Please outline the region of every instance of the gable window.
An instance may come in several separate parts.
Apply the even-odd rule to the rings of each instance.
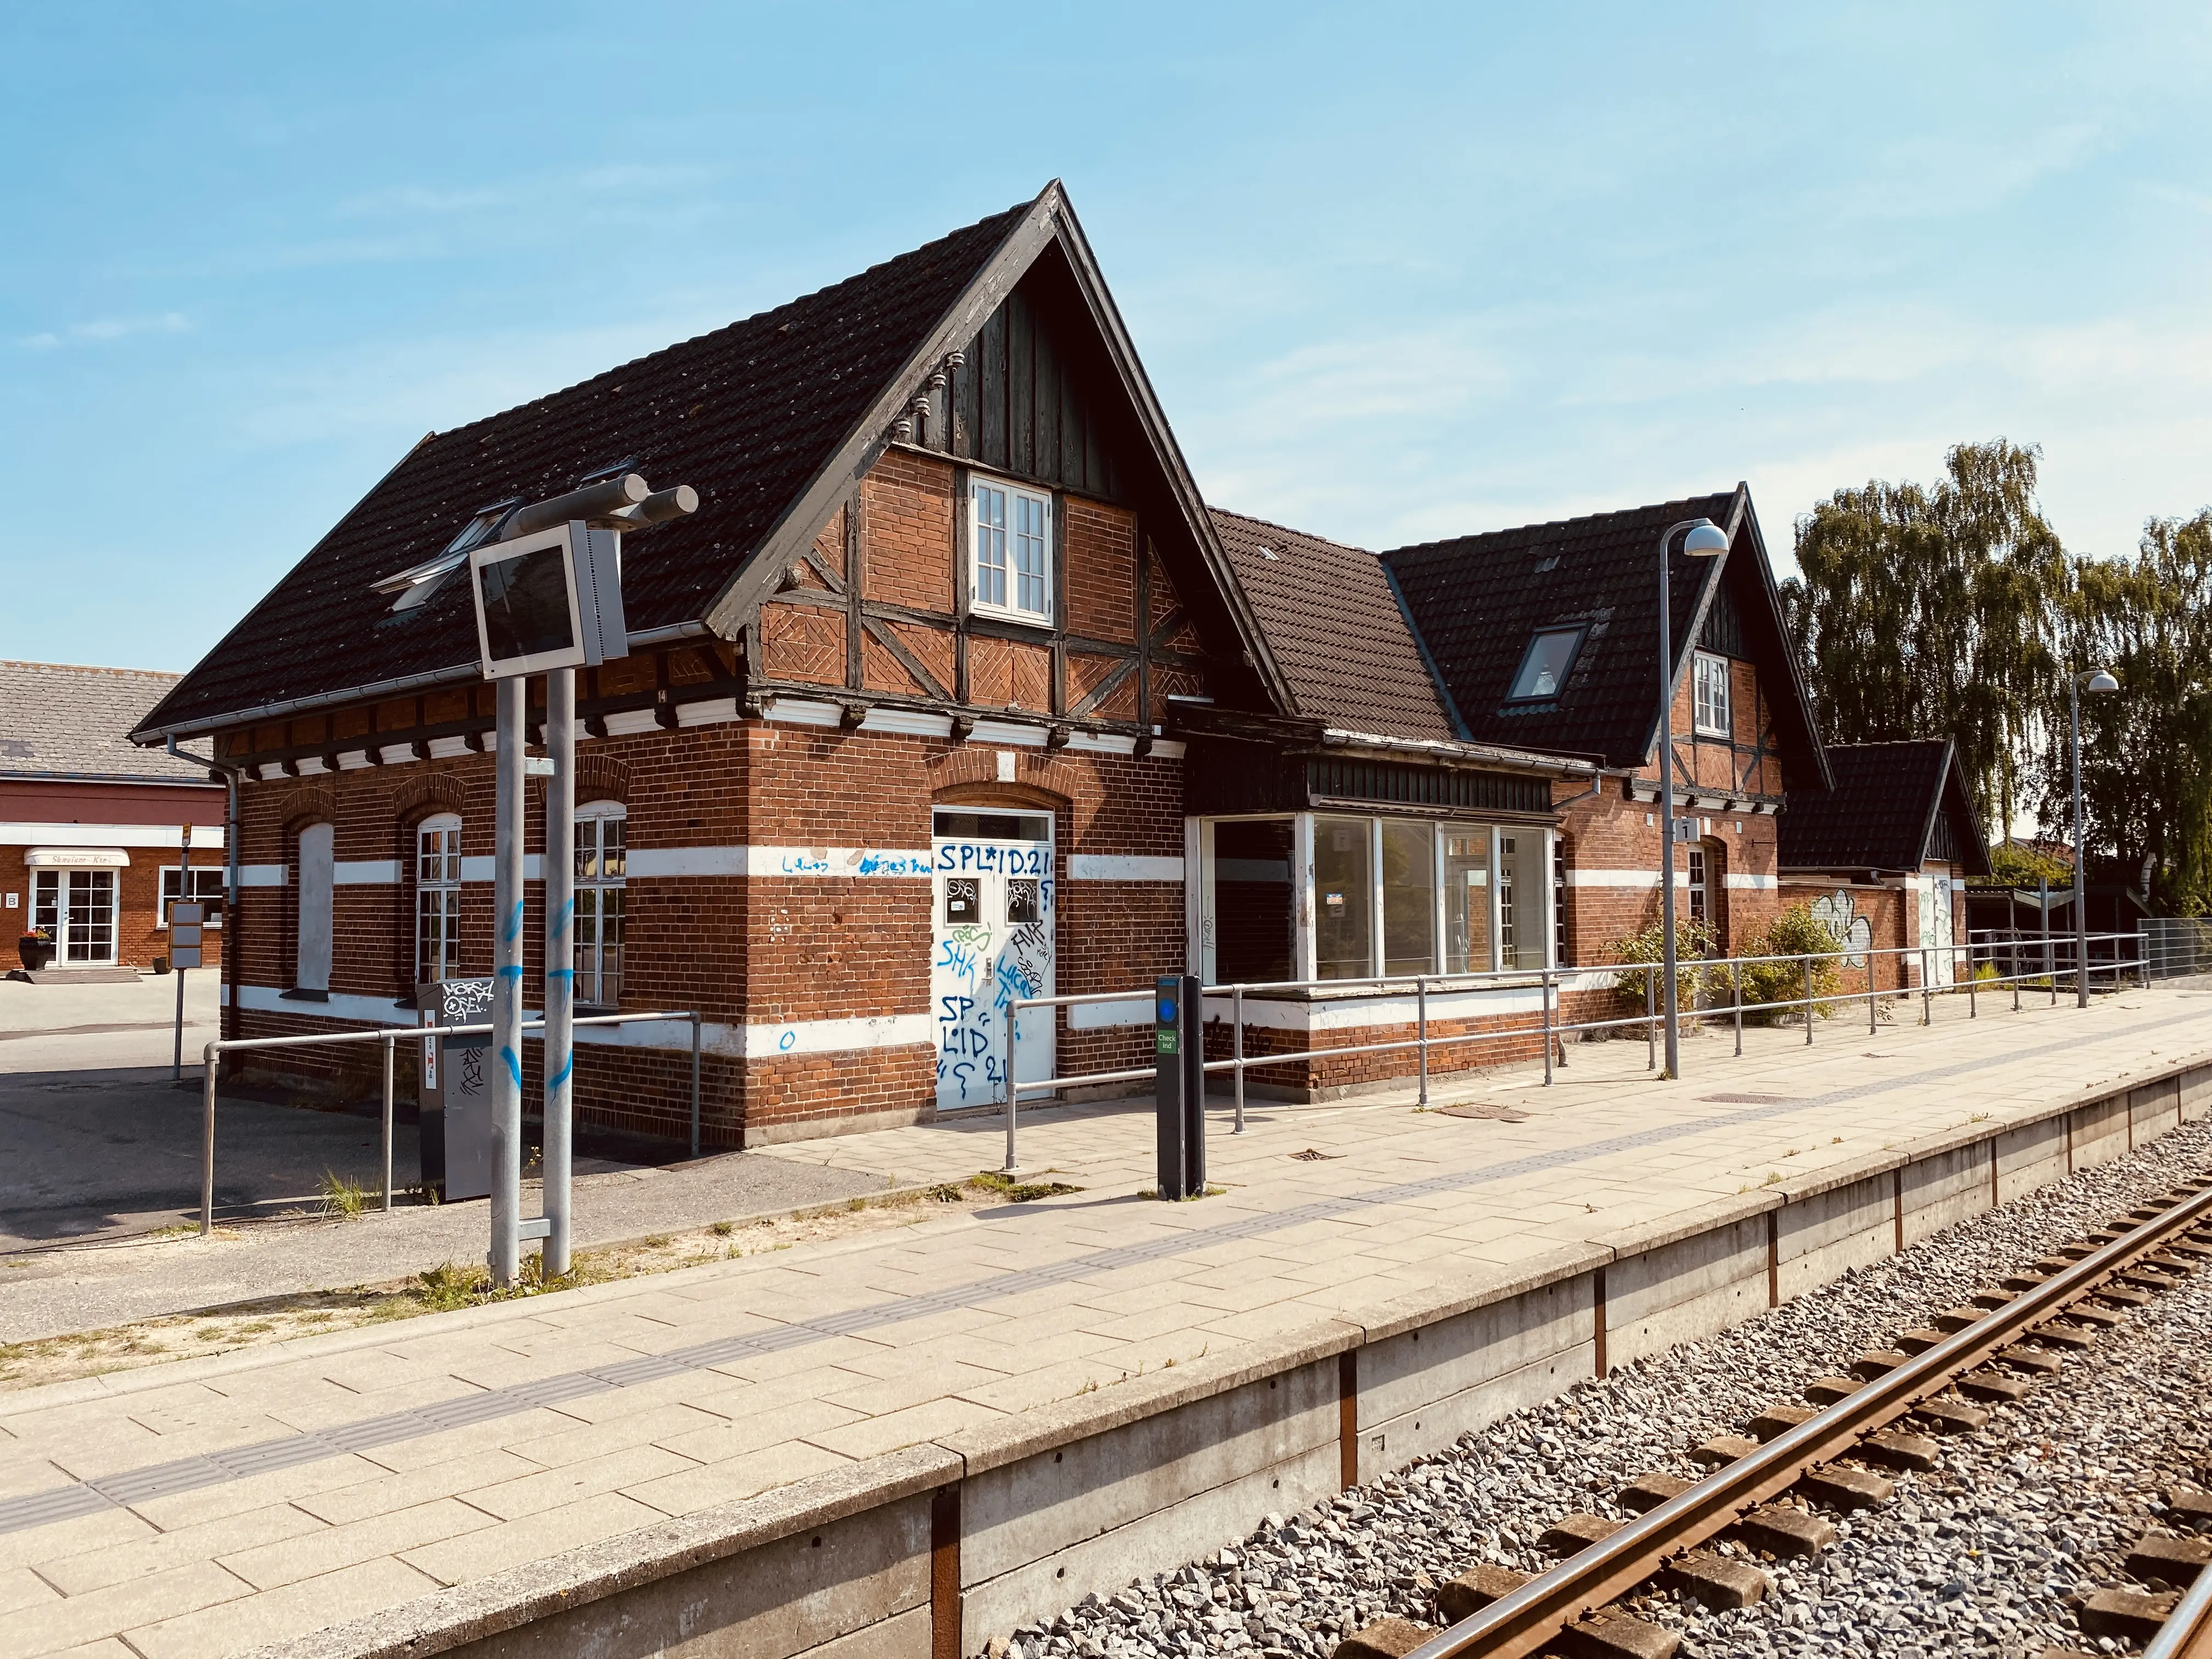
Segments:
[[[423,820],[416,830],[416,978],[418,983],[442,981],[459,972],[461,884],[461,821],[456,814],[441,814]]]
[[[1702,734],[1725,737],[1731,735],[1729,658],[1701,651],[1696,653],[1694,665],[1694,720],[1696,731]]]
[[[1031,621],[1050,623],[1050,498],[1044,495],[980,478],[972,481],[970,502],[972,601],[976,609]]]
[[[1580,627],[1540,630],[1534,636],[1513,682],[1508,701],[1517,702],[1544,700],[1556,697],[1565,683],[1585,630]]]
[[[626,810],[617,803],[601,801],[578,810],[574,831],[574,996],[579,1004],[615,1006],[620,1000],[626,911]]]

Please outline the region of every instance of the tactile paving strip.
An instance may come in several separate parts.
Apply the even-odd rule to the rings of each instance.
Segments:
[[[386,1414],[355,1424],[210,1453],[0,1501],[0,1534],[21,1531],[119,1506],[375,1448],[842,1335],[853,1335],[1200,1250],[1222,1242],[1260,1237],[1366,1210],[1482,1186],[1708,1133],[2070,1050],[2077,1044],[2068,1040],[1799,1099],[1650,1128],[1607,1139],[1312,1202],[1284,1211],[1248,1214],[1216,1225],[1091,1252],[1056,1264],[1012,1270],[989,1279],[832,1313],[813,1319]],[[2194,1015],[2148,1023],[2127,1035],[2199,1022]]]

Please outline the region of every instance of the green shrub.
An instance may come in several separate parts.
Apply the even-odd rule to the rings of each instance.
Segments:
[[[1839,952],[1847,947],[1829,926],[1814,915],[1808,904],[1800,903],[1784,910],[1765,929],[1744,939],[1739,954],[1745,957],[1802,956]],[[1798,962],[1746,963],[1741,966],[1742,997],[1747,1006],[1803,1000],[1806,994],[1805,966]],[[1843,989],[1842,964],[1832,954],[1814,962],[1811,985],[1815,1010],[1824,1018],[1836,1012],[1834,1004],[1826,1001]],[[1798,1009],[1775,1010],[1776,1017],[1796,1018]]]
[[[1645,1012],[1648,1006],[1656,1011],[1659,1004],[1657,966],[1663,956],[1664,932],[1662,921],[1656,920],[1644,927],[1613,943],[1610,950],[1614,961],[1629,965],[1615,974],[1615,985],[1635,1014]],[[1698,964],[1716,956],[1718,937],[1709,924],[1678,916],[1675,929],[1678,1013],[1696,1007],[1702,994],[1725,984],[1725,974]]]

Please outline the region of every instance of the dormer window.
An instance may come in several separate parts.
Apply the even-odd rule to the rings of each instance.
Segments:
[[[1565,686],[1586,629],[1579,626],[1539,630],[1534,636],[1514,680],[1508,701],[1516,702],[1544,701],[1555,698]]]
[[[970,534],[971,601],[975,610],[1026,622],[1048,623],[1052,621],[1050,560],[1052,501],[1048,495],[978,477],[970,486]]]
[[[1696,653],[1694,665],[1694,726],[1698,734],[1726,738],[1732,736],[1729,685],[1729,659],[1723,655],[1701,651]]]

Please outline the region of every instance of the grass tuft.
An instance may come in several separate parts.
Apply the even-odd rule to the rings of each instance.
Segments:
[[[321,1203],[325,1215],[344,1219],[358,1219],[368,1209],[370,1194],[363,1183],[340,1176],[326,1168],[321,1179]]]

